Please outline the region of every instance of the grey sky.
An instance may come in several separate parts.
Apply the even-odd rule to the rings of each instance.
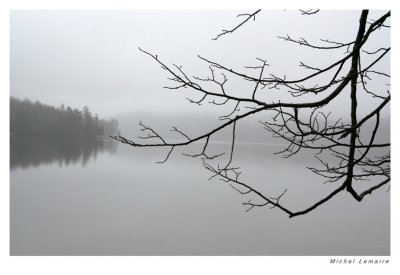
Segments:
[[[187,72],[206,77],[209,71],[206,63],[198,59],[198,54],[242,71],[245,65],[257,65],[256,57],[267,59],[270,65],[267,72],[295,78],[310,72],[298,68],[299,61],[307,62],[311,65],[325,65],[336,58],[343,56],[343,51],[339,51],[335,54],[326,54],[277,39],[277,35],[284,36],[289,33],[293,38],[304,37],[311,42],[320,43],[319,38],[347,42],[353,41],[358,28],[359,11],[324,11],[314,16],[301,16],[298,11],[264,11],[258,15],[256,21],[250,22],[232,35],[227,35],[216,41],[212,40],[222,29],[234,27],[239,20],[235,16],[243,11],[176,11],[138,10],[134,11],[11,11],[11,95],[23,98],[27,98],[58,106],[63,103],[74,108],[82,108],[85,104],[102,117],[133,111],[147,111],[182,112],[194,107],[184,99],[190,95],[161,88],[169,83],[166,80],[167,74],[150,58],[138,50],[138,46],[157,55],[166,63],[182,65]],[[228,92],[239,93],[251,89],[247,84],[229,77],[231,82]],[[389,30],[374,40],[384,43],[386,47],[389,43]],[[385,58],[380,66],[387,71],[390,58]],[[370,13],[370,18],[376,17],[384,11]],[[370,45],[373,51],[380,45]]]

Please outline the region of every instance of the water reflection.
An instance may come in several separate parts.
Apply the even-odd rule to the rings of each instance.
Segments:
[[[26,138],[10,138],[10,168],[11,170],[19,168],[25,169],[51,163],[57,162],[60,167],[80,162],[83,167],[91,160],[95,160],[98,154],[104,152],[115,154],[117,150],[117,146],[115,142],[111,141],[74,139],[60,139]]]
[[[79,163],[60,169],[55,165],[43,165],[38,168],[13,171],[10,175],[10,255],[230,255],[272,255],[276,256],[323,255],[390,255],[390,195],[383,189],[378,191],[360,204],[343,193],[313,213],[291,219],[276,209],[261,208],[246,212],[242,202],[246,202],[253,197],[239,194],[227,184],[216,179],[208,181],[210,174],[201,167],[201,160],[182,156],[180,152],[195,153],[202,149],[202,144],[196,144],[197,148],[182,148],[176,151],[164,165],[154,163],[164,159],[169,149],[149,148],[135,148],[108,142],[87,144],[54,142],[17,142],[13,140],[12,167],[23,167],[21,161],[27,166],[54,162]],[[234,163],[241,166],[244,180],[262,193],[274,196],[288,189],[282,201],[288,207],[296,210],[303,209],[322,197],[334,186],[322,184],[321,179],[308,173],[304,166],[309,164],[307,157],[289,161],[273,154],[278,148],[274,147],[250,145],[238,145],[234,152]],[[212,144],[217,152],[223,151],[230,145]],[[83,170],[79,165],[84,162],[90,162]],[[225,165],[226,157],[220,163]]]

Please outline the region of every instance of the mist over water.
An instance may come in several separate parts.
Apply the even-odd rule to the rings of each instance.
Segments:
[[[306,215],[290,219],[287,215],[276,209],[258,208],[246,213],[242,202],[247,202],[250,198],[239,194],[223,181],[207,179],[211,176],[202,166],[200,160],[181,156],[181,152],[196,152],[197,148],[186,148],[173,154],[166,164],[161,165],[154,163],[164,159],[166,152],[160,149],[139,149],[105,140],[103,145],[84,144],[74,147],[68,143],[26,139],[11,146],[11,255],[390,255],[390,195],[384,187],[359,204],[346,193],[340,194],[325,205]],[[278,195],[287,188],[287,193],[280,203],[299,211],[336,187],[322,184],[321,179],[307,172],[304,166],[313,162],[312,158],[301,156],[287,160],[273,155],[280,147],[264,145],[237,144],[234,162],[242,167],[244,180],[261,191],[272,196]],[[213,144],[215,151],[225,149],[223,144]]]
[[[277,208],[255,207],[247,213],[250,198],[257,204],[257,197],[241,194],[203,168],[201,159],[182,155],[201,153],[207,140],[207,153],[224,155],[210,162],[229,168],[240,167],[240,179],[271,199],[285,193],[278,203],[294,212],[306,209],[338,188],[345,176],[353,177],[352,187],[359,194],[390,175],[390,104],[387,97],[390,92],[390,29],[379,25],[360,49],[359,69],[365,69],[358,80],[356,97],[349,84],[341,91],[336,88],[354,76],[349,73],[356,55],[347,55],[356,46],[361,10],[322,11],[312,16],[304,16],[297,10],[263,10],[232,34],[213,40],[220,30],[232,27],[244,18],[243,11],[227,10],[103,10],[99,11],[77,10],[14,10],[10,15],[10,255],[362,255],[390,255],[390,182],[358,202],[347,192],[342,192],[308,214],[291,218]],[[128,139],[143,143],[195,141],[188,146],[177,145],[164,147],[134,148],[108,138],[121,135]],[[301,151],[288,159],[276,154],[295,140],[309,138],[314,150],[308,150],[302,143]],[[311,172],[307,167],[322,167],[341,180],[324,184],[326,179]],[[278,127],[281,122],[294,127],[293,139],[285,140],[285,128],[277,132],[262,123],[267,122]],[[369,13],[366,27],[374,26],[388,11],[376,10]],[[350,176],[350,155],[362,158]],[[258,109],[278,102],[291,107]],[[368,120],[353,131],[353,123]],[[335,142],[332,146],[320,147],[323,142]],[[232,124],[213,132],[229,120]],[[295,107],[310,103],[316,108]],[[352,137],[359,146],[349,145]],[[182,83],[175,74],[184,75]],[[306,47],[307,42],[318,47]],[[315,158],[314,153],[328,164]]]

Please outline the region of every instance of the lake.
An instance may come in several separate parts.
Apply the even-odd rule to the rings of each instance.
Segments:
[[[209,180],[210,173],[204,169],[200,160],[183,156],[182,152],[192,153],[200,151],[201,145],[174,151],[169,160],[164,165],[155,162],[164,160],[168,150],[163,149],[140,149],[109,141],[86,142],[37,139],[20,139],[12,138],[10,160],[10,208],[10,255],[345,255],[390,255],[390,193],[386,186],[369,195],[360,204],[345,191],[309,214],[289,219],[287,215],[278,209],[256,208],[248,212],[241,202],[247,202],[251,197],[241,195],[224,182],[217,179]],[[289,189],[280,202],[292,210],[300,210],[312,204],[336,187],[331,183],[324,184],[322,179],[310,173],[305,167],[312,159],[299,155],[292,159],[284,159],[273,154],[282,148],[275,144],[237,144],[234,163],[240,165],[243,171],[242,179],[270,196],[275,196]],[[213,144],[216,151],[230,145]]]

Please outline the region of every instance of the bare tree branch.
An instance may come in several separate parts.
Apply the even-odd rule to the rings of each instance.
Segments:
[[[250,14],[239,14],[238,17],[242,16],[245,17],[245,20],[240,23],[233,28],[234,29],[228,30],[222,30],[222,32],[216,36],[213,40],[216,40],[222,36],[228,34],[228,33],[232,33],[245,24],[246,22],[252,18],[255,20],[255,15],[261,11],[261,9],[260,9]]]
[[[321,10],[318,9],[314,10],[311,9],[307,10],[302,10],[300,9],[301,14],[304,15],[312,15],[317,13]]]
[[[139,48],[167,72],[172,85],[164,88],[175,90],[188,89],[195,95],[187,100],[200,106],[207,104],[220,108],[227,108],[226,114],[219,117],[219,125],[211,129],[207,129],[194,138],[173,126],[172,131],[178,133],[185,140],[170,142],[149,126],[139,123],[144,136],[138,137],[144,142],[139,142],[120,136],[112,136],[116,141],[135,147],[165,147],[169,148],[166,158],[158,163],[165,163],[169,158],[176,147],[188,146],[198,142],[204,142],[201,152],[194,154],[183,153],[182,155],[201,159],[205,169],[211,173],[210,179],[218,179],[228,184],[240,194],[251,198],[242,204],[247,207],[246,212],[259,207],[276,208],[292,217],[307,214],[329,201],[341,192],[349,192],[356,201],[362,201],[364,197],[390,182],[390,141],[378,141],[377,135],[381,129],[381,114],[391,100],[389,83],[378,91],[370,88],[368,82],[378,79],[390,80],[390,74],[377,66],[391,50],[391,46],[383,46],[373,51],[364,50],[366,43],[375,37],[371,34],[382,29],[392,13],[388,12],[368,24],[369,11],[363,10],[359,19],[357,33],[354,41],[345,43],[324,39],[320,39],[326,45],[315,45],[304,38],[294,39],[288,35],[278,37],[283,40],[324,52],[325,50],[346,49],[345,56],[321,67],[300,62],[300,67],[311,73],[297,79],[288,79],[285,75],[280,77],[273,74],[265,75],[266,67],[272,66],[263,59],[257,58],[261,65],[253,66],[245,66],[246,73],[235,70],[217,62],[198,56],[209,67],[209,76],[203,77],[191,75],[176,64],[168,65],[156,55]],[[287,189],[277,196],[271,196],[262,193],[240,179],[242,172],[240,167],[233,166],[236,146],[236,133],[239,121],[243,121],[256,114],[263,114],[266,119],[260,122],[262,127],[285,144],[282,149],[274,153],[289,158],[306,150],[312,152],[318,165],[306,167],[310,172],[322,177],[324,183],[335,186],[330,192],[303,210],[294,211],[282,205],[281,201],[287,193]],[[229,152],[211,153],[210,145],[215,134],[232,125],[232,135]],[[350,96],[347,102],[350,115],[332,119],[332,111],[326,109],[340,96],[349,92]],[[251,85],[238,96],[230,90],[229,84],[232,78],[242,80]],[[376,101],[366,114],[361,115],[358,109],[358,102],[363,95]],[[246,18],[232,30],[225,30],[214,39],[235,31],[261,11],[257,9],[255,13],[238,15]],[[275,90],[285,95],[276,101],[261,93],[270,90]],[[358,193],[354,187],[357,182],[370,181],[372,186]],[[303,16],[316,14],[320,10],[300,10]],[[214,164],[225,154],[223,164]],[[327,79],[323,84],[320,78]]]

